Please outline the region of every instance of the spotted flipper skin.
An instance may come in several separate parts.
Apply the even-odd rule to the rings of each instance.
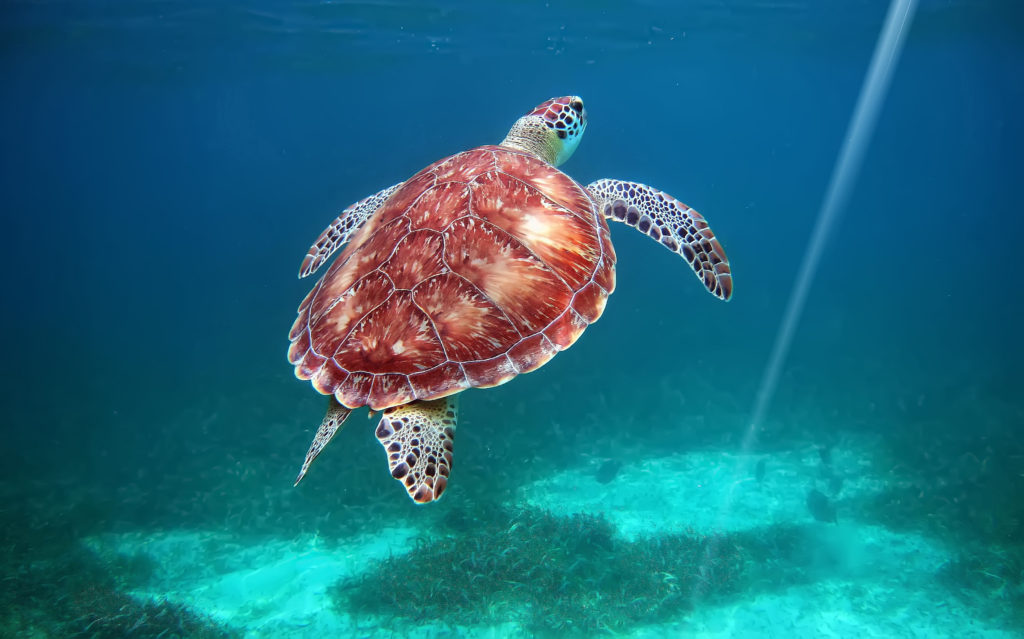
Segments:
[[[295,483],[296,486],[305,476],[312,462],[340,429],[352,411],[338,402],[332,395],[327,412],[309,448]]]
[[[607,219],[622,222],[642,232],[685,259],[710,293],[727,302],[732,296],[733,283],[728,259],[721,245],[703,217],[694,210],[666,193],[640,183],[608,179],[602,179],[589,184],[587,188],[602,213]]]
[[[417,401],[384,410],[375,434],[386,451],[392,476],[404,485],[410,497],[416,502],[422,504],[429,503],[440,498],[446,488],[452,464],[453,442],[457,419],[457,397],[453,395],[442,399],[427,401]]]
[[[320,235],[308,251],[300,266],[298,278],[304,278],[314,273],[342,246],[347,242],[364,223],[402,184],[399,183],[376,193],[347,207]]]

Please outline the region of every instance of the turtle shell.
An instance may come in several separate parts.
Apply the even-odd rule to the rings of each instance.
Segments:
[[[614,287],[614,254],[607,225],[584,188],[556,168],[527,154],[497,146],[485,146],[442,159],[411,177],[362,227],[301,304],[291,334],[289,357],[299,378],[311,380],[315,388],[351,408],[367,405],[378,410],[420,399],[436,399],[470,387],[489,387],[504,383],[517,374],[532,371],[575,342],[587,325],[599,318]]]

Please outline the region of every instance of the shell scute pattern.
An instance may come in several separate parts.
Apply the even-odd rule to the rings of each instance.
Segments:
[[[607,225],[585,190],[558,170],[523,153],[499,147],[480,147],[437,162],[410,179],[367,221],[303,303],[293,329],[289,356],[299,377],[313,380],[315,388],[351,408],[366,405],[379,410],[418,399],[435,399],[469,387],[490,387],[537,368],[575,341],[590,322],[597,320],[614,285],[614,256]]]
[[[424,372],[413,374],[408,377],[416,397],[443,396],[471,386],[462,365],[458,362],[448,361],[439,366]]]
[[[374,378],[366,403],[370,405],[377,405],[394,401],[404,404],[415,399],[415,394],[407,375],[399,374],[378,374]]]
[[[585,222],[590,223],[589,211],[592,205],[589,195],[581,188],[566,188],[567,176],[558,169],[524,154],[507,152],[499,155],[496,161],[497,168],[502,174],[526,181],[540,189],[549,200],[559,205],[569,212],[579,217]]]
[[[379,269],[388,276],[396,289],[411,289],[432,276],[446,273],[448,268],[443,259],[444,241],[442,234],[433,230],[418,230],[410,233],[401,239],[390,257]]]
[[[569,288],[576,290],[592,279],[595,263],[600,256],[602,248],[598,241],[598,231],[592,219],[586,219],[579,212],[568,209],[544,196],[531,185],[507,173],[495,172],[478,178],[474,192],[474,211],[511,235],[539,260],[554,267]],[[515,206],[508,206],[508,202],[515,202]]]
[[[416,289],[414,296],[417,305],[425,311],[430,318],[449,356],[456,361],[465,361],[488,358],[505,352],[507,345],[519,340],[522,336],[502,310],[475,286],[463,277],[452,273],[446,273],[428,280]]]
[[[524,335],[536,333],[548,324],[560,313],[571,294],[569,287],[550,269],[516,239],[502,229],[475,217],[467,217],[452,223],[452,232],[446,244],[445,259],[451,269],[467,280],[503,311],[518,331]]]
[[[507,382],[517,375],[519,371],[506,353],[485,360],[464,362],[462,366],[467,379],[471,386],[481,388],[493,387]]]
[[[435,163],[430,170],[435,176],[437,183],[454,182],[469,183],[482,174],[495,170],[496,166],[496,159],[494,154],[488,154],[480,153],[481,149],[472,149],[455,155]]]
[[[395,291],[386,301],[364,316],[339,347],[333,356],[337,362],[359,361],[365,371],[376,374],[397,373],[406,375],[428,369],[443,363],[447,359],[429,318],[412,300],[412,293],[408,291]]]
[[[314,336],[313,351],[318,354],[329,357],[334,355],[349,336],[350,332],[362,318],[389,299],[394,291],[394,287],[391,281],[384,273],[375,270],[360,278],[334,298],[326,293],[329,310],[319,315],[313,314],[310,325],[319,329],[311,332]]]
[[[424,193],[410,205],[405,214],[409,219],[413,229],[428,229],[440,232],[456,219],[467,214],[471,192],[470,184],[455,182],[446,182],[438,184]]]

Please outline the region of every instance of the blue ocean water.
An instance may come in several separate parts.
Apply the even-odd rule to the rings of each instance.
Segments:
[[[4,451],[0,477],[4,580],[0,636],[87,636],[524,636],[603,631],[711,636],[814,635],[824,623],[841,636],[1017,636],[1024,624],[1024,401],[1019,196],[1024,138],[1024,12],[1015,2],[921,0],[848,205],[826,248],[769,411],[752,442],[743,439],[769,354],[887,11],[887,2],[364,2],[216,4],[88,2],[6,2],[0,10],[0,190],[3,194]],[[285,356],[295,309],[313,283],[294,276],[307,247],[343,207],[451,153],[500,141],[515,119],[546,98],[571,93],[586,99],[590,125],[577,153],[562,169],[582,183],[606,177],[643,181],[671,193],[705,215],[729,254],[737,288],[728,305],[708,296],[681,260],[622,225],[613,225],[619,283],[600,322],[544,368],[498,388],[464,393],[450,490],[438,505],[415,507],[389,475],[370,420],[357,413],[297,489],[291,485],[325,402],[294,374]],[[765,516],[736,523],[722,503]]]

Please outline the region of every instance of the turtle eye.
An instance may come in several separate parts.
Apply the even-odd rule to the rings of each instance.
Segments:
[[[583,103],[581,99],[577,98],[573,98],[569,103],[571,108],[578,113],[582,113],[583,109]]]

